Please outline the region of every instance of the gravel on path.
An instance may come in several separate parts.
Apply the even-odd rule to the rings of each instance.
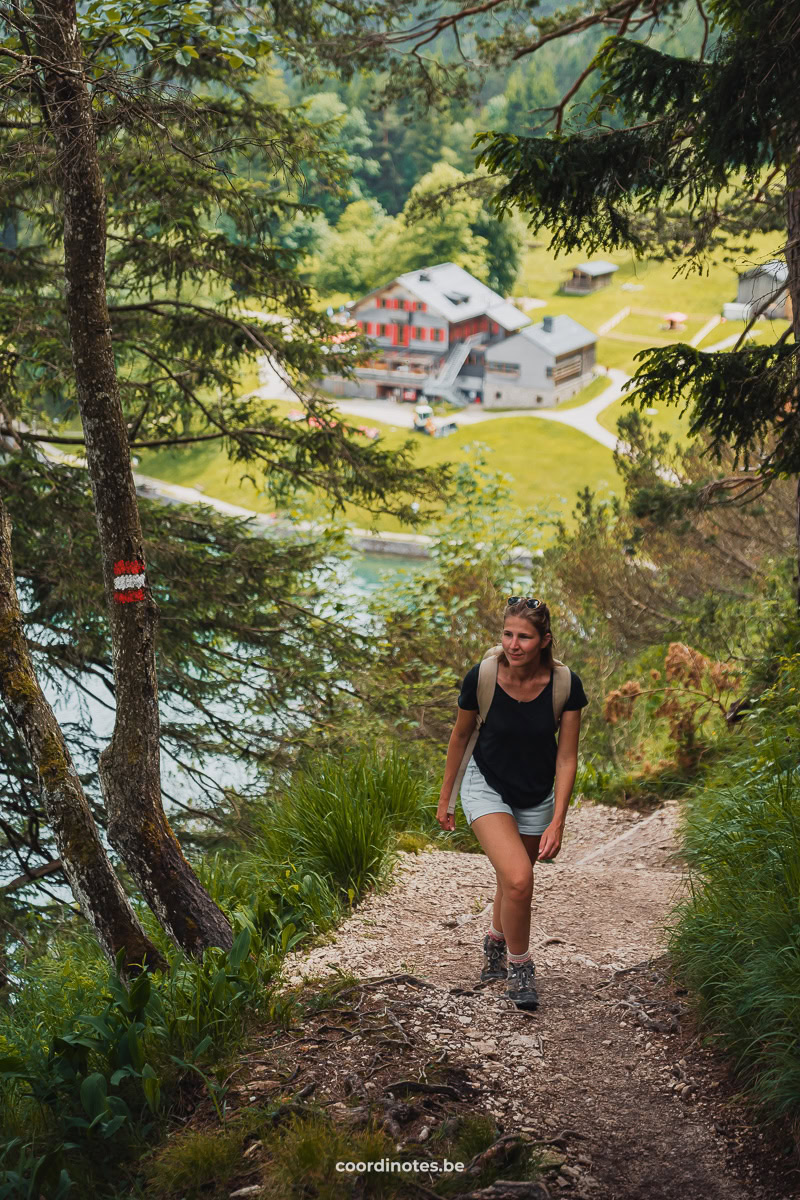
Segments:
[[[541,1003],[536,1013],[520,1013],[506,998],[504,981],[477,987],[495,882],[494,871],[484,854],[438,851],[400,854],[390,890],[369,895],[326,944],[289,956],[283,969],[287,985],[301,985],[344,970],[364,980],[406,973],[433,984],[433,989],[408,988],[403,1002],[414,1007],[413,1033],[483,1086],[479,1105],[506,1131],[560,1139],[568,1131],[568,1153],[552,1194],[599,1200],[788,1200],[797,1194],[782,1175],[765,1187],[762,1169],[752,1166],[748,1154],[758,1143],[744,1116],[734,1119],[730,1137],[725,1129],[734,1089],[718,1059],[702,1046],[681,987],[673,979],[665,951],[670,912],[687,887],[676,834],[679,811],[675,802],[650,815],[581,802],[570,809],[564,845],[557,862],[536,867],[531,937]]]

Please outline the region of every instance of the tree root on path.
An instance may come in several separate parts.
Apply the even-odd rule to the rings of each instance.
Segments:
[[[359,981],[357,984],[349,986],[336,993],[337,999],[352,992],[393,983],[406,983],[414,986],[435,989],[436,985],[430,981],[411,974],[402,973],[394,975]]]
[[[468,1192],[461,1192],[454,1195],[450,1200],[550,1200],[551,1193],[542,1182],[499,1180],[481,1189]]]
[[[470,1099],[451,1085],[441,1084],[431,1084],[420,1081],[407,1079],[397,1081],[384,1085],[384,1094],[400,1090],[421,1092],[428,1094],[442,1094],[452,1099],[464,1101]]]
[[[487,1148],[474,1156],[465,1168],[464,1174],[469,1176],[478,1175],[488,1165],[498,1166],[504,1164],[518,1151],[529,1148],[535,1144],[520,1134],[511,1133],[504,1135]]]

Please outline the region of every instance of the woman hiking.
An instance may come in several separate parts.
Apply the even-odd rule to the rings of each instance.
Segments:
[[[581,710],[588,703],[580,678],[554,659],[549,609],[536,598],[510,597],[504,612],[502,640],[496,659],[496,684],[487,696],[484,722],[479,721],[478,683],[481,664],[474,665],[465,677],[458,700],[458,716],[448,744],[445,773],[436,817],[444,830],[454,829],[454,789],[467,746],[478,724],[481,728],[461,784],[461,803],[467,821],[494,868],[498,880],[491,923],[484,940],[484,964],[481,981],[506,978],[508,995],[520,1009],[534,1009],[539,1005],[529,944],[534,863],[553,859],[560,850],[567,811],[576,775]],[[487,677],[491,685],[494,661]]]

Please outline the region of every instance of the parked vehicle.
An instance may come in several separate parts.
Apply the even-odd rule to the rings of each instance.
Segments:
[[[433,436],[435,432],[435,425],[433,419],[433,411],[430,405],[421,403],[414,408],[414,418],[413,427],[415,431],[428,434]]]
[[[423,433],[429,436],[438,437],[447,436],[456,431],[458,427],[454,421],[436,422],[433,416],[433,411],[430,405],[421,403],[415,407],[413,429],[417,432]]]

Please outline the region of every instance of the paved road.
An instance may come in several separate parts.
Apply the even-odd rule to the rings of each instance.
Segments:
[[[461,428],[487,421],[524,417],[552,421],[572,427],[592,438],[611,450],[616,449],[618,438],[596,421],[599,413],[619,399],[629,376],[617,369],[607,369],[609,386],[598,396],[578,407],[566,410],[550,409],[530,409],[496,412],[484,410],[478,406],[458,412],[452,418]],[[336,408],[344,414],[380,421],[403,428],[411,428],[413,424],[413,407],[386,400],[353,399],[336,402]]]

